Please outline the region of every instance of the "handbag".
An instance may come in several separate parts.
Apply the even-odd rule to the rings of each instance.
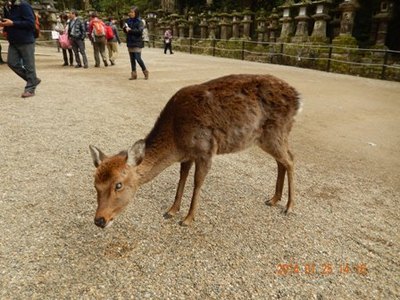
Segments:
[[[59,38],[59,42],[62,49],[71,49],[72,45],[71,46],[71,41],[68,36],[67,32],[66,32],[62,34],[60,34]]]

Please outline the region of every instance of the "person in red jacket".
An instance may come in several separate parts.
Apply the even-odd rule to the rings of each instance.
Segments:
[[[100,54],[101,56],[105,67],[109,66],[108,65],[107,60],[106,47],[107,39],[106,41],[105,30],[106,30],[104,22],[98,18],[97,13],[93,12],[90,17],[89,30],[88,28],[89,38],[93,44],[95,63],[95,67],[100,67]]]

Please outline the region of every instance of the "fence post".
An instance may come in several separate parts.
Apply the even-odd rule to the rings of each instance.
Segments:
[[[388,56],[388,51],[389,50],[385,49],[385,54],[384,56],[382,68],[381,79],[385,79],[386,78],[386,74],[384,73],[386,73],[388,58],[389,54]]]
[[[243,39],[242,44],[241,55],[241,59],[244,60],[245,52],[244,53],[245,47],[245,42]]]
[[[189,53],[192,54],[192,39],[190,36],[189,41]]]
[[[331,60],[332,56],[332,52],[333,48],[332,45],[329,45],[329,51],[327,65],[326,72],[330,72]]]
[[[213,39],[212,42],[212,55],[215,56],[215,51],[216,43],[216,39]]]
[[[280,63],[282,66],[283,62],[283,59],[284,45],[282,42],[280,45]]]

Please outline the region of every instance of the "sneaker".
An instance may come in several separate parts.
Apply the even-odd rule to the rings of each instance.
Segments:
[[[83,66],[79,65],[76,65],[75,68],[81,68]]]
[[[36,81],[36,86],[37,86],[41,83],[41,79],[40,78],[36,78],[37,82]]]
[[[111,66],[114,66],[115,64],[115,62],[110,60]]]
[[[35,94],[34,92],[25,92],[20,96],[23,98],[33,97]]]
[[[68,63],[65,63],[61,66],[68,66]]]
[[[84,68],[87,69],[88,67],[88,65],[85,65]]]

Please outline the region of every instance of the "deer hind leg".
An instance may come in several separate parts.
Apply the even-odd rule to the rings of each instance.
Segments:
[[[268,201],[267,200],[267,204],[271,206],[275,206],[281,199],[283,190],[285,177],[286,173],[286,167],[282,163],[277,160],[276,159],[277,164],[277,168],[278,172],[277,176],[275,192],[274,196]]]
[[[200,197],[200,193],[201,187],[203,184],[206,176],[211,166],[211,158],[206,158],[208,159],[202,159],[196,160],[195,165],[196,166],[194,178],[194,187],[190,208],[188,214],[185,218],[184,221],[180,224],[183,226],[190,226],[194,219],[194,217],[198,207],[198,202]]]
[[[266,203],[273,206],[281,200],[284,184],[285,176],[287,172],[288,180],[288,201],[286,207],[285,213],[289,213],[293,210],[294,202],[294,183],[293,179],[294,175],[294,161],[292,153],[287,148],[287,146],[281,146],[270,147],[267,145],[261,145],[261,148],[273,156],[277,162],[278,170],[275,193],[273,197]]]
[[[174,202],[170,209],[164,215],[165,218],[170,218],[176,215],[176,214],[180,209],[184,189],[189,172],[193,164],[193,161],[189,161],[185,162],[181,163],[180,173],[180,177],[178,185]]]

